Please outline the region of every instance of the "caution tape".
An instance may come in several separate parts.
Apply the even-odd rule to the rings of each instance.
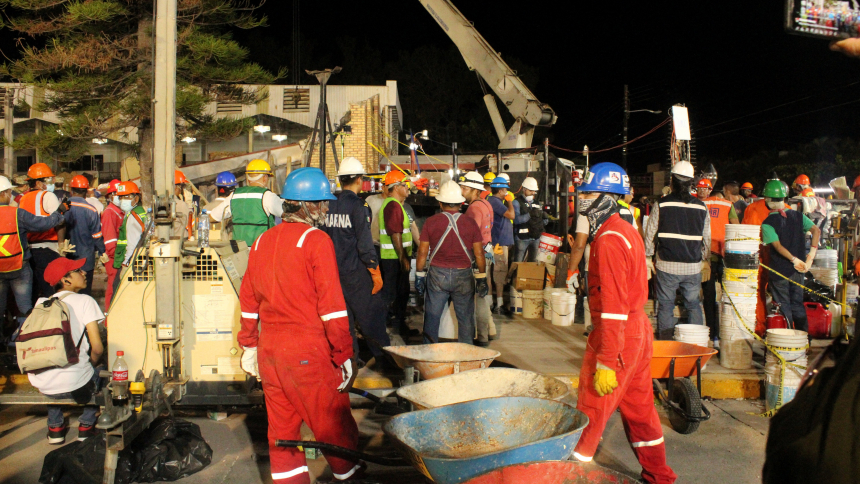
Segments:
[[[760,262],[760,266],[779,276],[800,287],[807,291],[835,304],[845,307],[849,305],[833,300],[795,281]]]

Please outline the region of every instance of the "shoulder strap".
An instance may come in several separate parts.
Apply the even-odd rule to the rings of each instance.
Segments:
[[[442,212],[448,219],[448,226],[433,251],[428,260],[428,265],[430,264],[446,238],[453,228],[454,233],[459,241],[462,248],[468,257],[470,261],[473,261],[473,254],[468,251],[460,235],[456,225],[456,221],[460,217],[461,213],[451,214],[447,212]]]

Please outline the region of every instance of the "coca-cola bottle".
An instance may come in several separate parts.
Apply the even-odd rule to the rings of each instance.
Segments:
[[[117,351],[117,356],[112,368],[112,375],[113,389],[112,396],[115,404],[125,404],[128,398],[128,378],[129,374],[128,365],[124,358],[124,351]]]

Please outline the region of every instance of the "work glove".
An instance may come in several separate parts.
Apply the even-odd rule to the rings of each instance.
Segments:
[[[108,254],[104,253],[99,257],[100,262],[102,262],[102,264],[107,265],[109,261],[109,257]]]
[[[615,371],[610,369],[602,369],[598,368],[595,373],[593,381],[594,388],[600,397],[611,394],[618,385]]]
[[[506,201],[511,202],[513,201],[515,197],[514,197],[513,193],[509,191],[506,195],[505,198]]]
[[[808,270],[805,262],[802,261],[798,258],[796,257],[792,259],[792,263],[794,267],[794,269],[801,273],[805,273]]]
[[[424,295],[426,288],[426,272],[422,271],[423,272],[416,272],[416,278],[415,285],[417,293],[422,296]]]
[[[702,263],[701,282],[703,283],[709,281],[711,277],[711,269],[710,262],[706,261],[703,261]]]
[[[368,271],[370,272],[373,283],[373,287],[372,292],[373,295],[377,294],[383,287],[383,281],[381,273],[378,266],[375,268],[369,268]]]
[[[488,251],[490,252],[485,251],[485,256],[486,266],[489,268],[490,265],[494,263],[494,255],[492,250]]]
[[[654,274],[656,274],[656,270],[652,260],[650,257],[646,256],[647,278],[649,280],[651,279]]]
[[[342,374],[343,382],[338,386],[337,390],[341,393],[349,391],[353,384],[356,376],[352,359],[347,359],[340,367],[340,369]]]
[[[240,363],[242,370],[260,380],[257,359],[257,348],[242,347],[244,351]]]
[[[813,267],[812,266],[816,253],[817,253],[817,247],[812,247],[810,250],[809,254],[807,256],[805,263],[807,268]]]
[[[568,275],[566,280],[567,284],[568,292],[575,294],[579,288],[580,284],[579,281],[579,270],[572,271],[568,268]]]
[[[476,293],[479,298],[485,297],[489,292],[489,288],[488,283],[486,277],[486,273],[479,273],[475,274],[476,284]]]
[[[75,253],[75,245],[71,244],[69,240],[65,240],[59,245],[58,250],[60,256],[66,257],[66,254]]]
[[[60,214],[64,214],[68,211],[69,211],[71,207],[71,203],[68,197],[64,197],[62,201],[60,203],[57,209],[57,210]]]
[[[503,248],[498,244],[496,244],[493,250],[494,254],[498,255],[502,255],[504,253]]]

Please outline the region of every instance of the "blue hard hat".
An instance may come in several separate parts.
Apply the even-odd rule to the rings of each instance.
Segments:
[[[219,173],[216,178],[215,185],[221,187],[235,187],[239,185],[235,177],[232,173],[228,171],[224,171]]]
[[[625,170],[616,164],[608,162],[603,162],[593,166],[585,173],[583,182],[577,189],[582,192],[599,192],[623,195],[630,195],[630,187],[629,178]]]
[[[510,188],[509,183],[505,178],[501,177],[497,177],[493,179],[493,180],[490,184],[491,189],[492,188]]]
[[[286,178],[281,195],[282,199],[297,201],[310,201],[335,200],[336,198],[331,191],[331,186],[330,182],[319,168],[311,167],[304,167],[291,172]]]

